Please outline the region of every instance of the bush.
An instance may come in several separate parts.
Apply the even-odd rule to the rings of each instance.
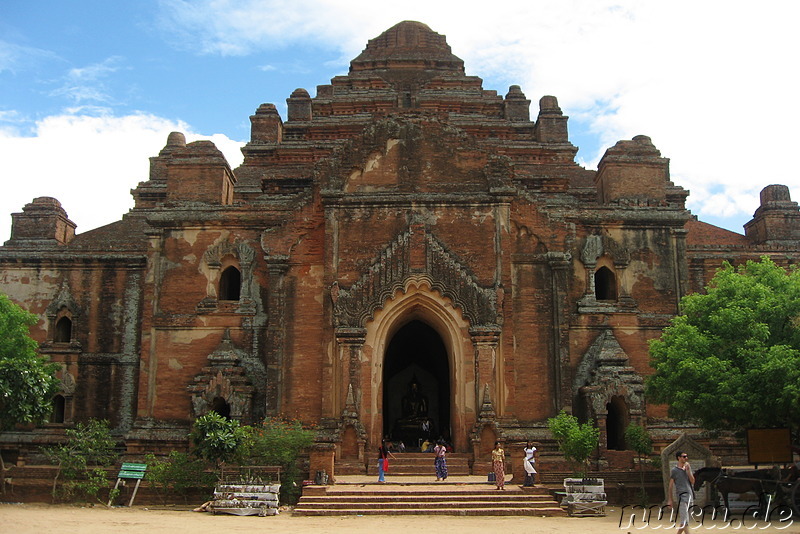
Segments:
[[[275,418],[267,418],[259,425],[249,428],[249,434],[243,454],[249,463],[264,465],[277,465],[282,467],[282,477],[281,498],[284,503],[294,503],[299,499],[300,491],[300,471],[297,464],[300,453],[312,444],[314,439],[314,430],[304,429],[300,421]]]
[[[189,490],[202,489],[210,493],[216,481],[214,474],[207,471],[207,463],[203,460],[195,458],[186,453],[172,450],[166,458],[158,458],[152,454],[147,454],[144,459],[148,465],[147,479],[163,503],[167,502],[166,496],[179,495],[187,502]]]
[[[229,420],[212,411],[196,419],[190,436],[195,448],[193,452],[198,456],[212,463],[218,468],[225,462],[236,460],[240,457],[241,449],[244,442],[248,437],[248,430],[240,425],[237,420]]]
[[[46,457],[58,467],[53,483],[52,493],[53,499],[96,501],[102,502],[99,491],[109,487],[107,468],[115,464],[119,458],[115,449],[116,443],[110,433],[108,421],[91,419],[86,423],[78,423],[75,428],[66,430],[67,442],[42,449]]]
[[[281,483],[281,498],[284,503],[293,503],[298,500],[301,488],[297,482],[301,480],[300,470],[297,464],[300,453],[312,444],[314,439],[314,430],[304,429],[300,421],[275,418],[267,418],[260,424],[252,427],[242,426],[236,421],[227,420],[213,411],[196,420],[191,434],[195,454],[215,464],[219,468],[226,462],[234,461],[243,464],[280,466],[282,470]]]

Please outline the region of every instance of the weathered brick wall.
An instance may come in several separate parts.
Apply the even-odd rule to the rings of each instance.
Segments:
[[[669,163],[645,135],[619,142],[607,151],[596,172],[579,167],[567,135],[567,120],[554,96],[541,97],[537,119],[530,121],[529,99],[514,85],[504,97],[469,75],[441,36],[419,23],[403,22],[371,41],[347,74],[317,87],[316,97],[299,88],[288,99],[289,115],[285,123],[272,103],[257,107],[243,165],[232,171],[218,149],[208,141],[189,143],[176,131],[152,162],[150,176],[133,191],[136,207],[119,222],[78,235],[57,200],[41,196],[15,215],[11,241],[0,249],[0,285],[14,300],[42,318],[32,331],[43,352],[62,365],[69,396],[70,421],[102,416],[127,437],[131,453],[185,446],[187,428],[213,395],[236,401],[233,391],[249,395],[243,418],[283,415],[320,425],[320,440],[338,446],[344,427],[372,448],[384,431],[384,367],[388,346],[405,325],[417,320],[436,332],[443,346],[451,395],[450,425],[460,450],[481,450],[490,437],[545,438],[544,422],[562,407],[577,408],[583,387],[597,397],[601,412],[607,396],[623,396],[631,406],[639,402],[641,378],[649,373],[647,341],[659,336],[685,293],[702,290],[724,259],[738,263],[767,254],[784,266],[800,261],[800,210],[781,186],[768,186],[745,237],[695,220],[685,208],[686,191],[669,181]],[[242,275],[240,300],[220,301],[220,275],[230,265]],[[73,314],[74,343],[52,343],[53,323],[62,306]],[[604,298],[593,289],[595,272],[602,267],[612,274],[612,297]],[[666,407],[646,404],[646,416],[662,425],[658,439],[667,442]],[[603,358],[614,360],[625,376],[621,386],[611,384]]]
[[[41,317],[31,330],[31,335],[41,346],[41,351],[52,361],[61,365],[58,375],[66,384],[66,395],[69,399],[65,416],[68,421],[85,420],[89,418],[108,419],[114,428],[129,428],[133,422],[133,408],[135,395],[136,355],[138,348],[138,333],[129,327],[138,323],[141,304],[139,278],[138,274],[123,263],[105,262],[87,258],[73,258],[62,265],[43,269],[20,268],[4,270],[4,290],[12,300]],[[59,313],[68,312],[72,322],[72,342],[54,343],[52,330]]]

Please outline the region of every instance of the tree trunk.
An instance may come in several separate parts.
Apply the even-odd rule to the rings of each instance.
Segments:
[[[6,470],[3,458],[2,457],[2,453],[0,453],[0,488],[2,488],[0,491],[4,496],[6,492],[5,482],[6,474]],[[9,470],[11,469],[9,466]]]

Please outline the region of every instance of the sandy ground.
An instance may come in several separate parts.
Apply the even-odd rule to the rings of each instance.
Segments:
[[[535,517],[461,517],[439,516],[387,516],[293,517],[289,511],[273,517],[214,515],[207,513],[194,513],[185,508],[146,507],[142,506],[109,508],[103,506],[87,507],[59,505],[0,503],[0,532],[12,534],[45,534],[49,533],[72,534],[140,533],[145,534],[216,533],[250,533],[257,529],[277,529],[283,532],[312,533],[355,533],[406,534],[426,531],[432,534],[464,534],[502,532],[518,534],[588,534],[640,532],[675,532],[674,527],[666,522],[651,521],[647,523],[638,519],[632,526],[626,518],[620,526],[621,510],[617,507],[608,507],[606,517],[571,517],[557,518]],[[750,521],[743,524],[736,520],[731,523],[712,522],[696,523],[691,527],[691,532],[735,532],[800,533],[800,522],[767,525],[763,522]]]

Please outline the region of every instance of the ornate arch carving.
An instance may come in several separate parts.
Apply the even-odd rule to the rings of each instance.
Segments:
[[[340,328],[363,328],[367,321],[374,316],[375,311],[398,290],[402,290],[408,278],[423,276],[429,280],[431,289],[450,299],[472,326],[496,326],[502,323],[502,315],[497,311],[502,304],[502,286],[482,288],[465,265],[423,226],[419,225],[406,231],[385,247],[362,276],[350,288],[341,288],[336,281],[330,289],[336,326]]]
[[[623,278],[625,270],[630,262],[631,255],[629,250],[607,235],[594,233],[585,237],[579,258],[585,267],[586,284],[584,296],[578,302],[579,311],[585,313],[601,313],[609,309],[630,310],[636,308],[636,302],[630,295]],[[598,261],[603,256],[609,258],[613,264],[613,268],[608,271],[614,275],[615,297],[611,303],[598,300],[595,277]]]

